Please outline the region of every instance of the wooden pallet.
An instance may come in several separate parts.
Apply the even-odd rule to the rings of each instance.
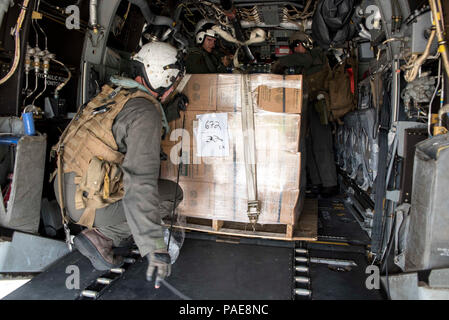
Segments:
[[[244,223],[228,221],[207,219],[200,218],[186,217],[186,223],[173,225],[175,228],[194,231],[205,232],[220,235],[243,237],[271,239],[275,240],[298,241],[313,241],[317,240],[318,202],[314,199],[306,199],[304,205],[303,211],[296,226],[281,224],[256,225],[255,232],[249,223]],[[168,226],[171,224],[167,221],[164,225]]]

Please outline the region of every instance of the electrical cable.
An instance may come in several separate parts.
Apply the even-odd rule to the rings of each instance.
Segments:
[[[438,91],[440,84],[441,75],[442,67],[441,59],[439,57],[438,72],[438,78],[437,83],[428,108],[428,133],[431,138],[433,136],[431,131],[432,105],[435,97]]]
[[[6,81],[10,79],[17,69],[20,59],[21,54],[19,53],[21,52],[20,47],[20,33],[24,19],[25,19],[25,14],[28,8],[28,5],[30,0],[24,0],[22,6],[14,31],[15,37],[15,51],[13,64],[9,72],[0,81],[0,85],[4,84]]]

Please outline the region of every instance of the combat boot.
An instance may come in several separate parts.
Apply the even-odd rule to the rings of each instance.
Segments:
[[[113,248],[113,241],[94,229],[86,229],[74,238],[74,245],[80,252],[82,254],[90,260],[95,269],[103,271],[119,267],[123,264],[123,257],[114,255]]]

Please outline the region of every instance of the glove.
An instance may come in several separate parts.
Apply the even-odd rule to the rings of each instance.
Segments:
[[[188,103],[189,103],[189,99],[188,98],[185,94],[179,93],[175,98],[175,99],[177,102],[177,103],[179,110],[186,111]]]
[[[166,249],[163,249],[150,253],[146,256],[149,262],[149,265],[146,274],[147,281],[152,281],[154,272],[156,271],[155,288],[159,289],[161,281],[170,276],[171,272],[171,259]]]
[[[180,114],[179,111],[185,111],[189,102],[188,97],[181,93],[179,93],[165,106],[164,106],[166,117],[168,122],[170,122],[179,118],[180,118]]]

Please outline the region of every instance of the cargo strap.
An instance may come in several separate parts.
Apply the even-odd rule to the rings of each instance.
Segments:
[[[378,171],[376,179],[376,186],[374,214],[372,232],[372,244],[371,249],[372,253],[378,255],[382,249],[383,231],[383,227],[385,212],[385,200],[387,184],[386,180],[387,168],[388,146],[388,137],[390,121],[390,111],[391,103],[389,95],[390,95],[389,90],[384,90],[383,103],[380,116],[380,124],[378,134],[379,148],[378,159]]]
[[[243,144],[245,164],[246,179],[247,183],[248,208],[247,212],[249,220],[253,225],[253,230],[258,220],[260,213],[260,203],[257,194],[257,183],[256,160],[255,131],[254,118],[254,108],[250,80],[250,76],[245,73],[242,77],[241,88],[242,122],[243,140]]]
[[[53,149],[52,152],[56,152],[57,160],[57,179],[59,199],[59,205],[63,224],[65,236],[65,240],[68,247],[69,251],[72,251],[72,241],[70,233],[70,230],[68,226],[69,220],[66,213],[64,194],[64,187],[63,176],[64,178],[63,170],[62,157],[64,149],[64,145],[62,142],[65,138],[68,132],[69,127],[71,126],[72,122],[77,120],[87,104],[83,104],[79,109],[77,113],[63,132],[60,138],[61,143],[58,144],[56,149]],[[53,180],[55,174],[53,174],[50,180]]]

